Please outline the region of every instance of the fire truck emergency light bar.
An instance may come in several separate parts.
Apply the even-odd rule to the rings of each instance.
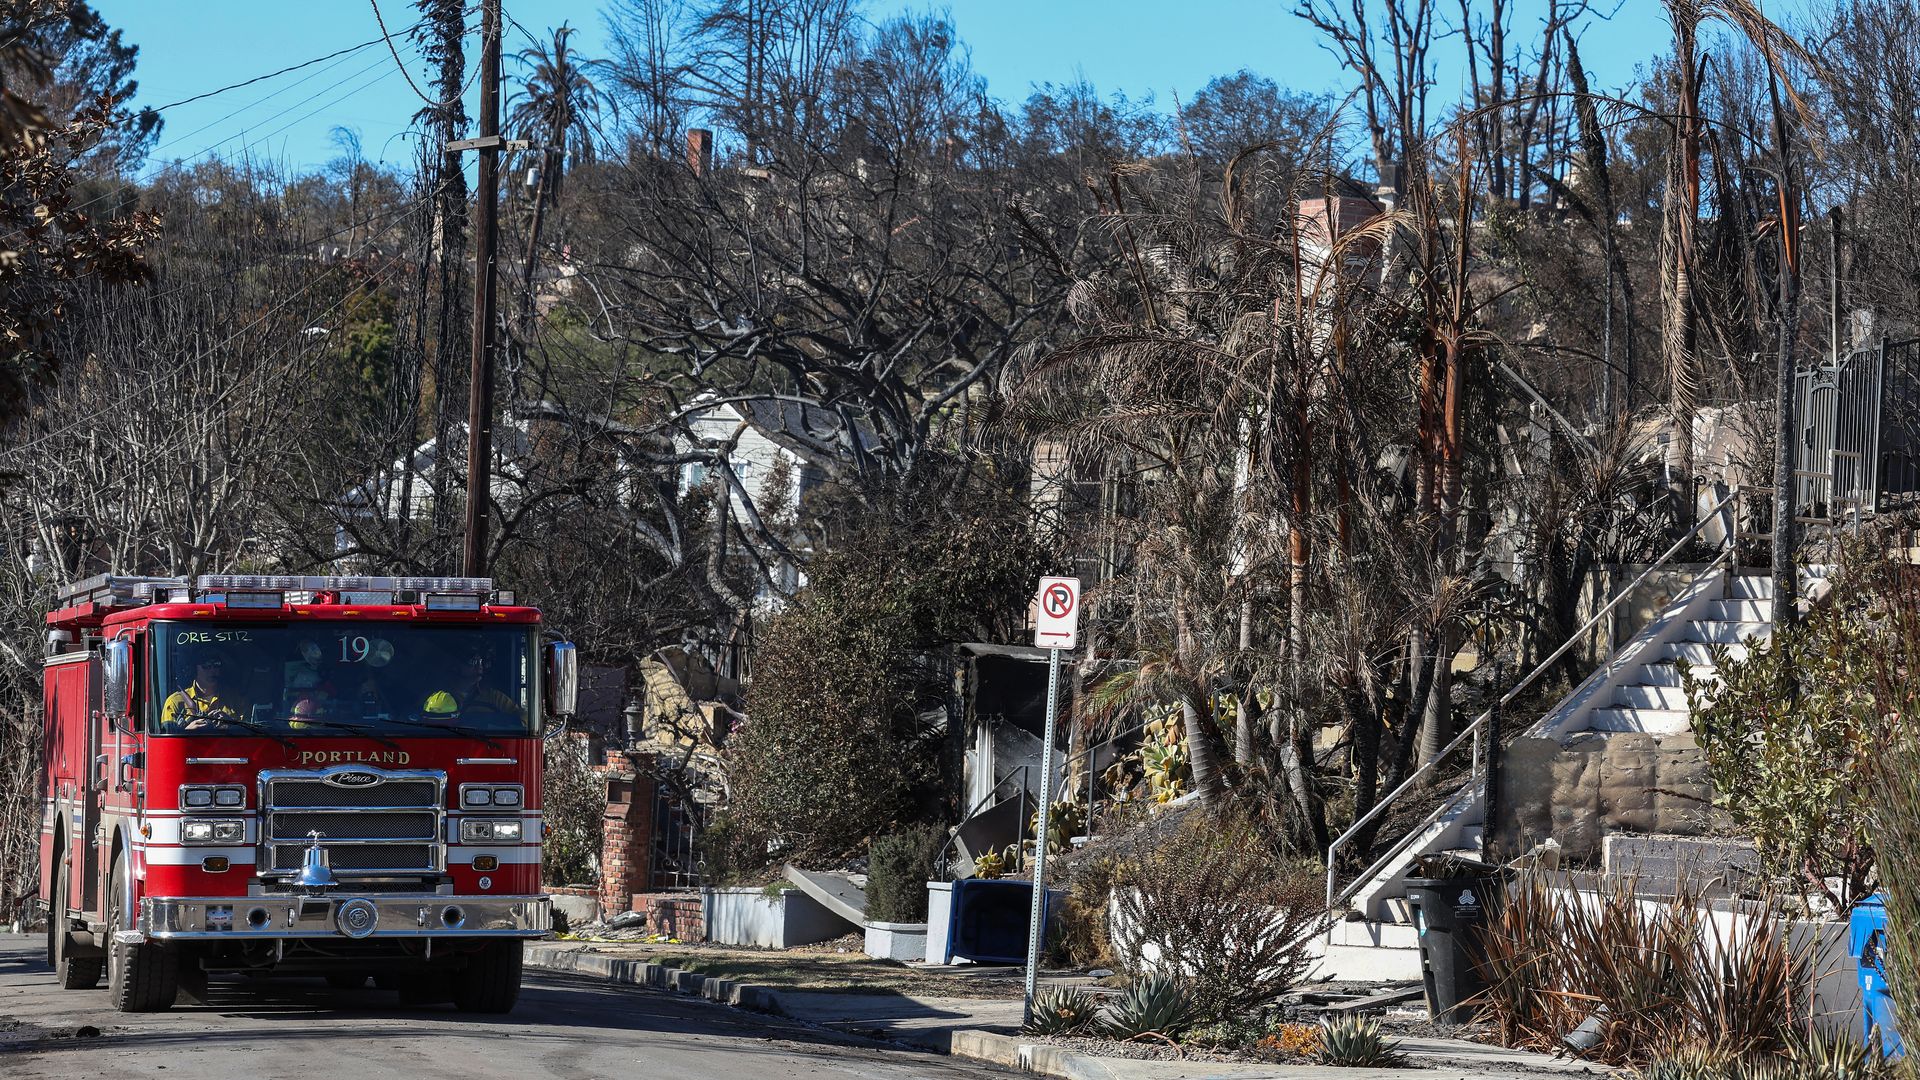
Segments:
[[[60,591],[61,602],[72,605],[91,602],[101,607],[137,606],[157,602],[223,601],[228,607],[279,608],[291,593],[297,602],[309,602],[314,593],[336,593],[345,604],[390,604],[402,593],[416,594],[430,610],[478,610],[494,592],[490,577],[260,575],[217,574],[200,576],[190,584],[187,578],[101,575],[72,584]],[[496,601],[507,605],[516,602],[512,591],[502,589]]]

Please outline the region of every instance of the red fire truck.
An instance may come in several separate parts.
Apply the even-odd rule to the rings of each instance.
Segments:
[[[44,674],[46,783],[41,851],[41,893],[49,907],[47,957],[64,988],[91,989],[105,976],[115,1009],[156,1011],[203,990],[208,974],[276,972],[321,975],[336,987],[382,986],[415,1003],[450,1000],[463,1011],[506,1012],[517,1000],[524,942],[549,931],[551,907],[541,888],[542,725],[573,711],[577,672],[570,643],[542,646],[539,612],[481,578],[212,575],[196,579],[100,576],[65,589],[49,624]]]

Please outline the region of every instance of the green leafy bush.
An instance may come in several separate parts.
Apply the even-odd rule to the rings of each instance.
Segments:
[[[1736,661],[1725,644],[1712,646],[1717,681],[1682,663],[1683,685],[1692,704],[1692,726],[1706,757],[1716,805],[1753,836],[1766,871],[1844,908],[1866,895],[1874,870],[1873,848],[1867,834],[1868,790],[1875,757],[1891,734],[1864,669],[1886,643],[1885,603],[1875,585],[1884,569],[1870,560],[1858,560],[1833,579],[1833,591],[1800,625],[1777,631],[1767,643],[1750,642],[1748,656]]]
[[[871,921],[903,923],[925,922],[927,916],[927,884],[934,861],[947,839],[945,830],[934,827],[921,827],[883,836],[873,842],[869,853],[866,914]]]
[[[727,748],[732,806],[742,838],[755,837],[770,859],[820,863],[859,854],[870,838],[902,825],[956,816],[960,808],[949,805],[951,756],[945,754],[944,729],[921,719],[926,704],[945,701],[952,688],[935,652],[959,640],[997,640],[1019,622],[1041,563],[1027,530],[1028,514],[1005,492],[949,492],[939,506],[911,498],[889,508],[850,511],[833,549],[808,563],[809,583],[761,633],[744,721]]]

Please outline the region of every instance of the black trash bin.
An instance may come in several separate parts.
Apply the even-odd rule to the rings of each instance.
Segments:
[[[1472,876],[1407,879],[1407,897],[1418,936],[1425,995],[1431,1017],[1440,1022],[1459,1023],[1471,1020],[1475,1007],[1466,1004],[1487,988],[1479,967],[1486,957],[1482,933],[1504,903],[1504,879],[1496,872]]]

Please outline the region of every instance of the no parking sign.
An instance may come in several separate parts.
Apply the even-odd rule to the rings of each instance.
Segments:
[[[1037,612],[1034,639],[1037,647],[1050,649],[1074,649],[1077,643],[1077,628],[1080,610],[1080,580],[1076,577],[1045,577],[1040,580],[1037,598]]]

